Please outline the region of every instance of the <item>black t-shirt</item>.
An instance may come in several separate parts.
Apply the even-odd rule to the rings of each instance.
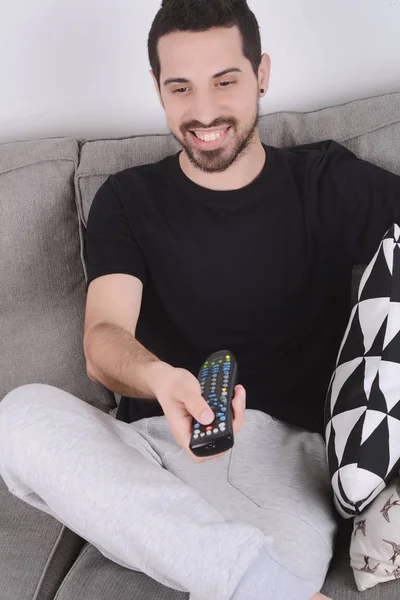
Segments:
[[[322,434],[325,397],[334,368],[338,350],[350,315],[352,267],[356,264],[366,264],[372,259],[382,237],[393,222],[400,223],[400,177],[358,158],[343,146],[331,140],[283,149],[264,144],[266,160],[263,170],[253,182],[238,191],[214,191],[201,187],[188,178],[179,165],[179,152],[156,163],[126,169],[109,177],[97,192],[90,211],[85,238],[88,284],[97,277],[112,273],[127,273],[139,278],[144,284],[142,304],[136,334],[137,339],[161,360],[187,369],[197,376],[201,364],[210,353],[227,348],[237,357],[240,383],[247,389],[247,407],[263,411],[279,419]],[[129,422],[148,416],[164,414],[158,402],[145,399],[121,398],[119,419]]]

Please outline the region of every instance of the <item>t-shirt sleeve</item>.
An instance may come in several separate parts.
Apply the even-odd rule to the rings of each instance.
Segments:
[[[143,254],[135,238],[125,210],[115,190],[110,176],[102,185],[95,195],[89,212],[85,236],[85,258],[88,276],[87,287],[95,279],[104,275],[118,273],[130,274],[141,280],[144,285],[146,281],[146,268]]]
[[[341,243],[345,244],[347,253],[354,264],[367,264],[376,252],[383,236],[393,223],[400,224],[400,176],[357,157],[354,153],[338,143],[331,141],[320,166],[320,193],[323,198],[323,202],[328,209],[324,209],[325,217],[330,220],[328,227],[335,223],[337,235],[342,236]]]

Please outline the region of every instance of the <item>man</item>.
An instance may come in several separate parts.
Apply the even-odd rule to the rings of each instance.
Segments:
[[[88,375],[122,397],[116,420],[60,390],[45,386],[25,386],[8,394],[0,406],[3,476],[13,494],[51,514],[97,547],[104,555],[127,568],[141,570],[167,586],[191,593],[191,600],[303,600],[322,598],[320,591],[331,559],[336,528],[322,437],[324,400],[350,307],[350,284],[353,264],[369,262],[390,223],[399,218],[400,178],[357,158],[332,140],[281,150],[261,143],[257,129],[260,99],[268,90],[271,60],[262,54],[257,21],[244,0],[164,0],[149,35],[149,54],[155,86],[171,131],[184,150],[155,164],[127,169],[108,178],[95,196],[86,229],[88,285],[84,341]],[[230,451],[207,460],[195,458],[188,447],[194,418],[206,424],[214,420],[195,375],[211,351],[230,349],[238,360],[240,382],[233,398],[235,445]]]

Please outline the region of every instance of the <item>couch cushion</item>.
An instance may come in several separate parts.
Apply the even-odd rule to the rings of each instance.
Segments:
[[[346,146],[358,156],[382,167],[400,174],[400,92],[355,101],[307,113],[291,112],[283,112],[266,115],[260,118],[259,128],[261,140],[267,144],[284,147],[314,142],[327,139],[332,139]],[[88,140],[82,145],[81,159],[76,175],[76,189],[81,217],[85,226],[92,200],[96,192],[109,175],[130,167],[157,161],[178,151],[180,147],[171,134],[159,135],[137,136],[118,139],[100,139]]]
[[[86,373],[82,341],[82,336],[86,289],[82,261],[81,233],[74,193],[74,174],[78,159],[79,148],[77,140],[67,138],[0,144],[0,221],[2,225],[2,234],[0,238],[0,272],[1,276],[0,297],[0,354],[1,358],[0,381],[0,399],[15,387],[28,383],[45,383],[59,387],[105,410],[115,405],[114,396],[102,386],[91,381]]]
[[[0,597],[4,600],[53,600],[56,591],[78,555],[84,541],[48,515],[37,510],[9,493],[2,479],[0,479],[0,576],[1,588]]]
[[[54,600],[168,600],[188,600],[190,594],[183,592],[177,591],[162,585],[142,573],[124,568],[104,557],[99,551],[88,543],[83,549],[75,564],[64,580]]]
[[[182,600],[188,600],[190,595],[161,585],[142,573],[129,570],[110,561],[91,545],[86,544],[73,567],[64,580],[54,600],[116,600]],[[336,600],[358,600],[360,596],[354,581],[354,577],[349,562],[349,543],[352,525],[350,521],[343,521],[341,527],[337,542],[337,551],[322,591],[327,596]],[[399,582],[390,582],[378,586],[363,593],[362,600],[393,600],[399,596]]]

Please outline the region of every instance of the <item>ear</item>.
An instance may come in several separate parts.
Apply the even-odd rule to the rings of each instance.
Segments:
[[[164,108],[164,105],[159,87],[157,80],[152,69],[150,71],[151,76],[152,76],[156,91],[159,98],[160,103],[163,108]]]
[[[259,85],[259,89],[263,89],[265,94],[268,91],[269,87],[271,67],[271,60],[270,56],[266,53],[264,53],[261,58],[258,74]]]

